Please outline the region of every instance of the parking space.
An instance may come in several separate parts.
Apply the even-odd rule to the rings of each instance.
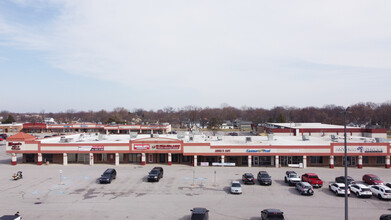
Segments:
[[[96,181],[106,169],[114,167],[110,165],[98,165],[92,166],[76,164],[65,166],[52,164],[39,166],[31,164],[20,164],[12,167],[8,162],[8,156],[1,152],[0,177],[0,189],[1,193],[0,208],[1,214],[11,214],[18,211],[27,219],[189,219],[190,209],[197,207],[205,207],[210,209],[210,219],[260,219],[260,210],[267,208],[280,208],[289,220],[300,219],[342,219],[344,215],[344,196],[337,196],[328,190],[328,185],[337,176],[343,175],[343,168],[328,169],[320,168],[294,169],[300,175],[307,172],[317,173],[324,182],[324,187],[316,189],[313,196],[302,196],[296,191],[294,186],[288,186],[284,181],[285,168],[235,167],[192,167],[184,165],[162,166],[164,170],[164,177],[158,182],[146,182],[148,173],[154,165],[141,166],[137,165],[122,165],[115,167],[117,171],[117,178],[110,184],[100,184]],[[358,198],[353,194],[349,198],[349,218],[354,219],[378,219],[381,214],[391,213],[391,202],[372,197],[368,199]],[[242,185],[243,194],[237,195],[229,194],[229,188],[232,181],[241,179],[243,173],[250,172],[255,175],[261,170],[266,170],[272,177],[273,182],[272,186],[248,185]],[[359,182],[364,174],[369,173],[376,174],[385,181],[391,182],[390,170],[382,168],[366,168],[362,169],[350,168],[349,175]],[[19,170],[23,171],[23,179],[13,181],[11,175]]]

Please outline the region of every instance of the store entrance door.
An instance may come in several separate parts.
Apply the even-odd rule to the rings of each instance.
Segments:
[[[357,157],[355,156],[347,156],[347,166],[356,166],[357,164]],[[346,164],[343,162],[343,166],[344,165]],[[342,157],[343,160],[344,161],[344,157]]]

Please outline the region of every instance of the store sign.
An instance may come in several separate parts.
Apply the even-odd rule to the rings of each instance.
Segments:
[[[247,149],[246,152],[249,153],[270,153],[271,151],[271,149]]]
[[[180,150],[181,146],[180,144],[134,144],[133,147],[134,150]]]
[[[386,153],[387,147],[388,146],[347,146],[347,153]],[[345,151],[345,147],[343,146],[334,146],[334,153],[344,153]]]
[[[21,147],[22,143],[18,142],[17,143],[13,142],[9,142],[8,145],[10,148],[11,146],[11,150],[21,150]]]
[[[148,144],[135,144],[133,145],[135,150],[149,150],[150,149],[150,145]]]
[[[152,145],[151,149],[152,147],[152,149],[161,150],[178,150],[180,149],[180,145],[178,144],[171,145],[167,144],[163,144],[159,145]]]
[[[228,153],[232,150],[228,149],[217,149],[216,148],[215,153]]]
[[[104,146],[92,146],[91,151],[104,151]]]

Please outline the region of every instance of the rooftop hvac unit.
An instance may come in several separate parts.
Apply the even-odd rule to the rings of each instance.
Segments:
[[[73,138],[71,138],[61,137],[60,142],[63,143],[68,143],[73,142]]]
[[[338,137],[334,135],[330,135],[330,137],[333,142],[337,142],[338,141]]]
[[[158,138],[159,136],[159,134],[151,134],[151,138]]]
[[[305,141],[309,141],[309,136],[307,135],[302,135],[302,140]]]
[[[273,141],[274,137],[274,135],[272,134],[268,134],[267,138],[268,136],[268,141]]]
[[[130,138],[137,138],[138,134],[137,132],[130,132]]]
[[[252,138],[250,137],[246,137],[246,143],[253,141],[252,140]]]
[[[191,135],[189,138],[189,141],[193,141],[194,139],[193,135],[192,137]]]
[[[217,136],[217,140],[220,141],[223,139],[222,136]]]
[[[178,139],[184,139],[184,137],[185,137],[183,133],[178,133],[177,136]]]

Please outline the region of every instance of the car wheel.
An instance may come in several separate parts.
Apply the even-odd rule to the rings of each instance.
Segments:
[[[330,191],[331,190],[331,186],[329,186]]]
[[[285,176],[285,183],[287,183],[287,180]]]
[[[337,197],[338,195],[338,191],[336,189],[335,193]]]
[[[382,198],[380,194],[378,194],[378,197],[381,201]]]
[[[355,193],[357,197],[360,197],[359,193],[357,192]]]
[[[313,190],[309,189],[311,190],[308,190],[308,193],[313,194]]]

